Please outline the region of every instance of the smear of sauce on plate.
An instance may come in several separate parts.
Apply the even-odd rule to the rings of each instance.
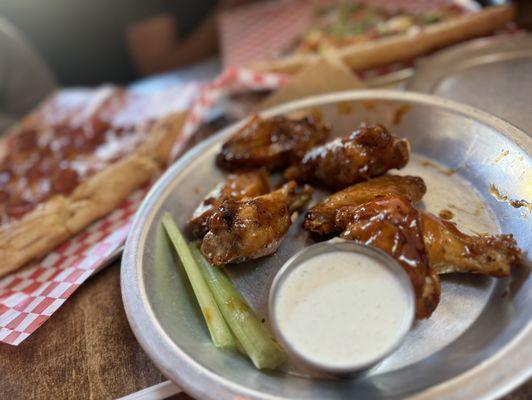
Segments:
[[[373,111],[376,107],[376,102],[372,101],[363,101],[362,104],[365,110],[368,111]]]
[[[455,205],[453,204],[449,204],[448,207],[464,213],[467,214],[477,217],[480,216],[482,210],[482,206],[478,206],[477,208],[472,211]]]
[[[421,165],[425,167],[430,167],[435,169],[445,175],[450,176],[454,175],[456,172],[456,170],[451,168],[445,168],[429,160],[423,160],[422,162],[421,160]]]
[[[314,108],[310,110],[310,115],[313,116],[311,117],[317,121],[322,121],[323,119],[323,115],[320,109],[316,108]]]
[[[405,115],[410,111],[412,107],[408,104],[404,104],[397,108],[395,112],[392,120],[394,125],[397,125],[401,123]]]
[[[519,208],[524,207],[531,211],[532,211],[532,203],[526,200],[522,199],[511,199],[508,195],[502,194],[498,188],[494,184],[490,184],[490,192],[498,201],[505,202],[515,208]]]
[[[492,163],[493,164],[495,164],[499,162],[506,157],[509,153],[509,151],[507,150],[503,150],[494,160]]]
[[[354,105],[352,102],[344,101],[343,102],[339,102],[337,106],[338,112],[341,115],[349,115],[353,113],[354,111]]]
[[[439,217],[446,220],[450,220],[454,217],[454,213],[451,211],[447,209],[444,209],[440,211],[438,215],[439,215]]]

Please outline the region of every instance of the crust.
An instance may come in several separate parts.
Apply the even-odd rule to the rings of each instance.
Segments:
[[[55,247],[68,238],[70,234],[63,222],[66,217],[66,199],[62,196],[55,196],[42,205],[32,211],[26,215],[16,223],[8,225],[0,230],[0,258],[2,261],[0,264],[0,276],[17,269],[31,259],[44,256],[50,249]]]
[[[107,168],[83,182],[74,190],[67,200],[66,208],[68,217],[64,222],[67,229],[71,234],[75,234],[95,220],[105,215],[119,206],[122,201],[126,199],[128,195],[148,181],[161,171],[160,165],[151,159],[134,154]]]
[[[167,116],[155,125],[146,141],[132,154],[83,181],[69,196],[55,196],[27,214],[21,219],[0,228],[0,277],[17,269],[29,262],[41,258],[58,245],[79,232],[97,219],[113,210],[133,192],[158,174],[165,165],[171,145],[180,132],[185,113],[178,113]]]
[[[138,154],[152,159],[162,165],[165,165],[168,161],[173,144],[177,138],[185,121],[187,114],[186,112],[172,113],[158,121],[152,129],[150,135],[138,149]]]
[[[398,61],[412,58],[442,47],[487,34],[503,26],[514,18],[516,12],[512,6],[489,7],[481,11],[448,20],[428,27],[415,34],[405,34],[392,36],[374,40],[370,42],[343,47],[333,51],[353,70],[362,70],[376,67]],[[296,55],[283,58],[277,60],[255,63],[250,66],[255,69],[293,74],[297,72],[304,66],[318,59],[321,55],[312,54],[308,55]]]

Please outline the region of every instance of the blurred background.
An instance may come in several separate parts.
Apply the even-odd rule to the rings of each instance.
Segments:
[[[216,54],[218,46],[216,21],[218,12],[252,2],[239,0],[78,0],[0,0],[0,133],[6,129],[30,110],[56,87],[71,86],[92,86],[110,82],[121,84],[131,83],[142,77],[166,71],[180,69],[211,57],[206,65],[200,66],[196,74],[187,75],[188,79],[204,76],[211,77],[219,71],[220,65],[216,58],[212,58]]]
[[[219,45],[217,20],[221,13],[254,2],[251,0],[0,0],[0,131],[22,116],[55,87],[62,86],[90,86],[110,82],[124,84],[136,81],[143,77],[170,71],[179,71],[206,60],[208,64],[200,64],[199,73],[211,75],[219,71],[221,65],[217,56]],[[532,17],[532,1],[517,1],[519,22],[530,25]],[[477,3],[484,5],[505,3],[505,1],[483,1]]]
[[[108,81],[124,83],[137,79],[141,76],[184,66],[214,54],[217,50],[216,24],[215,17],[221,10],[253,2],[252,0],[100,0],[0,0],[0,17],[14,25],[49,66],[58,82],[63,85],[93,85]],[[532,18],[532,8],[520,12],[522,19]],[[478,2],[484,5],[505,3],[505,1],[483,1]],[[532,1],[516,2],[524,8]]]
[[[178,39],[190,37],[194,30],[209,18],[221,4],[214,0],[196,0],[192,1],[162,0],[0,0],[0,16],[17,28],[49,66],[62,85],[93,85],[108,81],[126,83],[146,74],[177,67],[213,53],[216,48],[215,35],[203,28],[203,36],[194,47],[176,47]],[[165,59],[149,59],[160,50],[170,50]],[[224,1],[229,5],[236,2]],[[195,54],[178,54],[191,52]]]

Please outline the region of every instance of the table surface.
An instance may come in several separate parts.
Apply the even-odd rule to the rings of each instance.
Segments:
[[[120,266],[117,262],[88,280],[44,325],[19,346],[0,345],[0,397],[12,399],[107,399],[120,397],[166,380],[150,361],[140,347],[130,329],[123,309],[120,291]],[[191,400],[184,393],[175,398]]]

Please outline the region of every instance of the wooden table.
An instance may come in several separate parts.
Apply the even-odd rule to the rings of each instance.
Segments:
[[[39,329],[18,347],[0,344],[0,399],[110,399],[120,397],[166,380],[150,361],[140,347],[130,329],[123,309],[120,291],[120,266],[119,261],[90,279]],[[181,400],[192,399],[184,394],[174,397]]]

